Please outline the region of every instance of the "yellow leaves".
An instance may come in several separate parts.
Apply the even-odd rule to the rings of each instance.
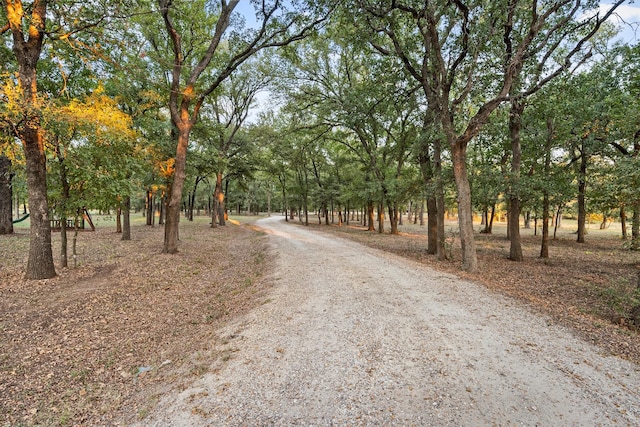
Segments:
[[[173,176],[175,169],[175,160],[174,158],[170,158],[165,161],[158,161],[156,164],[157,169],[160,171],[161,176],[165,178],[169,178]]]
[[[132,121],[131,117],[120,110],[115,100],[105,95],[103,86],[99,86],[92,94],[83,100],[73,99],[67,105],[56,108],[52,111],[52,115],[59,121],[79,131],[81,131],[96,138],[98,143],[107,143],[112,140],[131,139],[135,137],[135,132],[132,128]]]
[[[7,19],[12,29],[20,29],[23,15],[22,1],[15,1],[13,2],[6,2]]]
[[[0,114],[10,117],[18,116],[22,110],[22,91],[17,81],[17,76],[13,76],[8,74],[0,74],[0,78],[2,82],[0,86]]]

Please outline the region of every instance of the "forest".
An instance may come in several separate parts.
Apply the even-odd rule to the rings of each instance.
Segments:
[[[267,235],[254,225],[257,217],[276,214],[301,230],[314,229],[402,256],[524,302],[549,323],[563,325],[604,352],[639,363],[640,283],[638,256],[640,245],[640,51],[636,35],[639,14],[632,1],[554,0],[455,0],[438,2],[413,0],[3,0],[0,14],[0,411],[7,425],[119,425],[145,419],[163,394],[180,389],[234,355],[234,337],[219,336],[217,330],[231,320],[267,303],[274,258]],[[97,232],[81,231],[96,222]]]
[[[130,213],[147,210],[150,223],[157,212],[166,232],[157,249],[169,254],[179,252],[178,223],[206,213],[213,227],[224,225],[227,212],[279,211],[302,221],[346,222],[355,214],[373,232],[397,234],[403,212],[426,218],[429,254],[445,259],[445,216],[457,216],[463,271],[478,270],[473,221],[481,218],[481,233],[491,233],[494,217],[508,219],[509,259],[523,260],[520,227],[533,223],[540,228],[540,258],[550,257],[549,242],[564,214],[577,219],[576,243],[585,242],[587,222],[599,221],[606,228],[613,219],[620,223],[621,244],[631,250],[640,249],[640,207],[638,155],[640,150],[639,83],[640,49],[630,36],[636,27],[624,18],[625,1],[604,5],[591,1],[516,1],[479,2],[359,1],[272,2],[135,0],[77,2],[73,1],[6,1],[0,12],[2,86],[0,90],[0,233],[12,233],[12,222],[29,216],[31,232],[26,278],[45,279],[56,275],[51,246],[51,224],[60,224],[64,236],[86,209],[117,212],[123,240],[130,239]],[[67,238],[63,237],[62,268],[67,266]]]

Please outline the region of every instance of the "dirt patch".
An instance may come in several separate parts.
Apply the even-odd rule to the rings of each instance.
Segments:
[[[79,268],[58,269],[58,278],[40,281],[25,281],[22,277],[29,234],[23,233],[0,238],[0,330],[2,335],[0,350],[0,425],[98,425],[129,424],[145,414],[162,394],[186,384],[203,371],[218,357],[216,328],[260,303],[267,284],[261,279],[270,266],[264,236],[244,226],[231,226],[211,229],[204,222],[190,223],[185,221],[181,226],[181,252],[174,256],[160,254],[163,232],[161,227],[134,226],[132,242],[122,242],[111,229],[82,234],[78,242]],[[59,235],[54,233],[54,251],[59,251]]]

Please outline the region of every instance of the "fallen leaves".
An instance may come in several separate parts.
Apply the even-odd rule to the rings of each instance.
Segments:
[[[246,227],[233,226],[210,229],[205,222],[191,223],[185,221],[181,226],[181,253],[176,256],[160,254],[163,229],[143,226],[133,228],[133,242],[122,242],[111,229],[81,235],[78,246],[82,254],[80,268],[59,270],[56,278],[38,282],[22,280],[23,259],[28,247],[28,234],[21,234],[0,242],[0,320],[0,415],[0,425],[84,425],[127,424],[149,409],[152,396],[193,379],[189,366],[191,354],[211,352],[217,326],[259,303],[265,283],[260,279],[268,267],[265,238]],[[59,235],[54,235],[54,252],[58,243]]]

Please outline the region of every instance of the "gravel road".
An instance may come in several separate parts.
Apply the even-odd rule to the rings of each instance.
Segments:
[[[171,426],[325,426],[395,425],[438,426],[532,425],[551,426],[640,425],[640,371],[637,365],[601,354],[598,349],[513,300],[492,293],[479,286],[392,255],[284,222],[282,217],[271,217],[257,223],[269,233],[272,248],[277,254],[273,288],[266,303],[236,323],[218,332],[231,357],[213,365],[211,371],[178,395],[166,396],[140,425]]]

